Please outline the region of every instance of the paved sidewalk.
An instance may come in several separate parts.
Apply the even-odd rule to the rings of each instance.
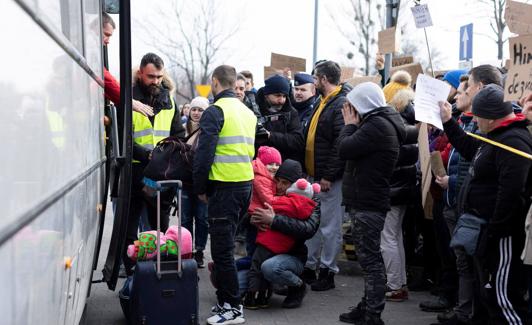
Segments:
[[[348,307],[357,304],[363,292],[363,278],[359,275],[351,276],[339,275],[335,278],[336,288],[325,292],[314,292],[309,290],[301,308],[295,309],[284,309],[280,307],[284,297],[275,295],[271,298],[271,307],[267,309],[254,311],[245,310],[246,324],[254,325],[309,324],[345,324],[338,321],[339,314],[348,311]],[[109,291],[105,283],[93,285],[92,292],[87,305],[87,324],[96,325],[126,325],[120,306],[117,292],[124,280],[120,279],[116,292]],[[421,293],[411,292],[409,301],[397,303],[387,303],[383,315],[384,321],[388,324],[401,325],[430,324],[436,320],[436,314],[421,312],[418,307],[420,301],[430,299],[430,295],[426,292]],[[209,281],[207,268],[199,270],[200,284],[200,324],[205,324],[205,320],[209,315],[210,308],[215,302],[215,292]],[[108,215],[99,264],[99,268],[94,275],[94,279],[99,279],[110,239],[109,229],[112,225],[111,221],[112,217]],[[210,261],[210,256],[207,251],[206,261]]]

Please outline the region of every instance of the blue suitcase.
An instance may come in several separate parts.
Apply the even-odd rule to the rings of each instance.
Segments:
[[[182,260],[179,253],[177,261],[162,261],[158,252],[156,261],[139,261],[136,265],[130,293],[130,314],[129,321],[134,325],[194,325],[198,324],[199,319],[198,304],[199,306],[197,265],[194,259]],[[181,181],[158,181],[159,186],[178,186],[178,236],[181,242]],[[159,253],[160,218],[160,192],[157,192],[158,219],[157,230],[157,243]]]

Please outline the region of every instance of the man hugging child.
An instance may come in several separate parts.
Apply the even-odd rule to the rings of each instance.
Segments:
[[[256,208],[264,208],[266,203],[271,205],[276,214],[298,219],[305,220],[310,217],[317,203],[311,199],[316,194],[321,190],[318,184],[311,184],[301,178],[301,168],[298,162],[287,159],[279,169],[277,162],[281,160],[279,152],[273,147],[259,147],[257,159],[253,161],[255,176],[253,183],[253,196],[248,212],[251,216]],[[268,229],[258,231],[256,238],[256,247],[252,256],[251,268],[248,277],[248,290],[244,299],[244,307],[250,309],[267,308],[269,305],[270,285],[263,277],[261,271],[262,263],[275,255],[288,253],[295,243],[295,239],[279,232]],[[286,195],[278,196],[273,195],[284,193],[286,188]]]

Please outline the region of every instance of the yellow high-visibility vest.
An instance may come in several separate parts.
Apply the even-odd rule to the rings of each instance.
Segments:
[[[48,122],[51,134],[51,138],[54,145],[57,149],[63,150],[65,145],[65,130],[63,118],[60,113],[46,109],[46,113]]]
[[[214,160],[209,173],[209,179],[212,180],[226,182],[235,182],[248,181],[254,178],[253,168],[251,162],[255,152],[254,144],[257,119],[250,109],[245,106],[239,99],[227,97],[218,100],[213,104],[220,107],[223,112],[224,118],[224,123],[219,135],[218,143],[216,147]]]
[[[176,111],[174,101],[170,95],[171,106],[172,105],[171,109],[161,109],[158,114],[154,118],[154,126],[149,119],[149,118],[140,113],[133,111],[132,119],[133,125],[133,141],[137,144],[149,150],[153,150],[157,143],[161,140],[169,136],[172,122]],[[136,160],[133,160],[134,163],[140,163]]]

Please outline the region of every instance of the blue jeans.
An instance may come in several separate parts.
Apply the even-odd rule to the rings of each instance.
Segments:
[[[199,200],[199,198],[191,191],[184,190],[182,193],[182,226],[189,230],[193,236],[196,251],[203,251],[206,245],[208,234],[207,208],[207,204]],[[195,231],[193,230],[195,225]]]
[[[236,267],[233,254],[235,245],[234,243],[237,226],[239,220],[247,211],[251,195],[251,182],[234,183],[229,183],[215,184],[213,193],[209,196],[208,211],[209,232],[211,239],[211,255],[214,262],[214,267],[213,272],[217,283],[217,289],[216,293],[219,304],[229,303],[234,307],[239,306],[240,302],[239,286]]]
[[[299,275],[303,272],[304,266],[301,260],[291,255],[285,254],[281,254],[270,258],[263,262],[261,266],[261,271],[265,279],[272,284],[291,286],[299,286],[303,283]]]

